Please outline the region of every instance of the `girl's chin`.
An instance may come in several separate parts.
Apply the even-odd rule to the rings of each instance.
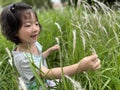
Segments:
[[[32,43],[31,44],[36,42],[38,40],[34,40],[32,41],[28,41],[28,43]]]
[[[35,40],[30,43],[34,43],[38,40]]]

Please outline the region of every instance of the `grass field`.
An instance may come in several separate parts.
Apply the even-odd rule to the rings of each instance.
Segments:
[[[60,44],[61,50],[60,48],[60,52],[56,52],[50,55],[47,59],[48,64],[50,68],[57,66],[64,66],[72,64],[77,62],[84,57],[93,53],[97,53],[99,57],[101,60],[101,69],[97,70],[98,71],[92,72],[90,71],[79,74],[72,76],[69,80],[69,77],[63,77],[61,82],[57,85],[56,90],[81,90],[80,87],[79,82],[84,90],[120,90],[120,11],[114,10],[112,10],[104,5],[104,4],[97,2],[96,1],[96,6],[88,7],[90,6],[85,3],[83,1],[83,3],[79,8],[67,7],[62,10],[54,11],[56,10],[43,11],[41,12],[37,11],[39,19],[40,22],[42,26],[42,30],[39,36],[38,40],[43,46],[43,50],[45,50],[51,46],[57,43]],[[15,46],[14,44],[8,41],[0,34],[0,86],[0,90],[18,90],[17,79],[18,75],[17,72],[14,67],[9,63],[10,59],[9,55],[7,53],[5,48],[9,48],[9,50],[12,50]],[[72,80],[76,80],[75,81],[76,84],[73,84]]]

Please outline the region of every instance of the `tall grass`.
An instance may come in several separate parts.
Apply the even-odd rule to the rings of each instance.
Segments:
[[[39,20],[42,26],[42,30],[38,39],[38,40],[43,46],[43,50],[45,50],[51,46],[59,42],[60,48],[61,46],[60,52],[56,52],[50,55],[47,59],[48,64],[50,68],[58,66],[63,66],[70,65],[74,63],[78,62],[84,57],[93,53],[97,53],[99,57],[101,60],[101,69],[94,72],[89,71],[79,74],[70,77],[73,79],[79,82],[85,90],[120,90],[120,31],[119,33],[120,27],[120,12],[116,10],[116,11],[111,9],[103,4],[95,0],[94,0],[95,4],[94,6],[90,6],[85,2],[83,1],[80,7],[76,9],[71,7],[67,7],[62,10],[64,11],[54,11],[54,10],[39,12],[38,13]],[[16,83],[16,79],[13,74],[14,70],[9,64],[7,60],[7,55],[4,48],[9,47],[10,49],[14,48],[11,44],[8,46],[9,45],[5,43],[2,41],[8,42],[2,37],[0,49],[1,58],[0,60],[1,64],[0,65],[0,90],[17,90],[11,85]],[[74,90],[74,86],[72,82],[70,84],[69,78],[63,77],[61,81],[57,84],[56,89],[57,90]],[[12,78],[12,80],[9,78],[8,73]]]

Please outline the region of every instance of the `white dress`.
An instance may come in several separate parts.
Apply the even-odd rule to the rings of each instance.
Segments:
[[[33,61],[35,65],[39,68],[42,66],[46,66],[47,68],[47,64],[45,59],[42,54],[42,47],[37,41],[35,44],[39,52],[39,55],[35,55],[28,53],[21,52],[17,51],[12,51],[13,56],[14,60],[14,62],[15,66],[23,81],[26,85],[27,88],[32,88],[30,87],[34,86],[34,89],[31,90],[37,90],[37,88],[36,84],[34,80],[30,80],[34,78],[34,72],[33,74],[32,70],[30,66],[30,61]],[[47,85],[51,86],[55,86],[56,85],[55,82],[54,82],[50,80],[46,80],[45,83],[47,83]]]

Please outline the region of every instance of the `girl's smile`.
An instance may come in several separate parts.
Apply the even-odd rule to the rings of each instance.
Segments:
[[[36,35],[31,35],[30,37],[36,40],[37,40],[38,34],[34,34]]]

